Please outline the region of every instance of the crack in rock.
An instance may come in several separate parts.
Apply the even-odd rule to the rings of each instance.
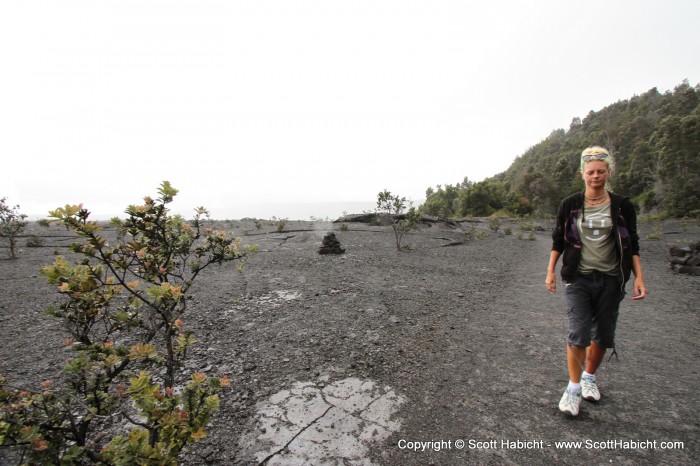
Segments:
[[[394,415],[406,400],[397,394],[389,386],[381,387],[372,381],[348,378],[320,387],[312,382],[295,382],[292,387],[273,394],[268,400],[258,404],[254,427],[244,434],[239,443],[241,457],[246,461],[270,465],[321,464],[372,464],[367,458],[370,444],[381,442],[393,432],[400,430],[401,422]]]

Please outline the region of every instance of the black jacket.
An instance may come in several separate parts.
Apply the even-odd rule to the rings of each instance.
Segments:
[[[580,260],[582,244],[576,223],[580,214],[585,220],[584,197],[584,192],[579,192],[568,197],[561,202],[557,216],[557,223],[552,235],[553,242],[552,249],[562,253],[562,262],[561,275],[564,281],[571,282],[577,274]],[[616,248],[619,264],[619,270],[618,277],[623,287],[628,280],[632,270],[632,255],[639,255],[639,239],[637,231],[635,208],[628,198],[609,192],[611,200],[611,214],[613,226],[613,234],[616,240]]]

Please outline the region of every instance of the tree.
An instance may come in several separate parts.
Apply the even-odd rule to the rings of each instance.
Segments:
[[[469,189],[461,191],[459,199],[461,214],[467,216],[476,216],[483,217],[491,215],[493,212],[503,208],[503,201],[505,197],[503,190],[502,184],[493,179],[489,179],[473,184]]]
[[[433,191],[430,187],[426,192],[426,202],[420,207],[420,211],[428,215],[431,215],[443,217],[452,217],[455,213],[455,201],[457,200],[460,189],[461,189],[459,185],[454,186],[447,184],[444,188],[440,185],[437,186],[437,191]],[[466,187],[468,182],[465,176],[465,185]]]
[[[573,117],[568,130],[558,129],[516,158],[505,172],[474,184],[462,182],[456,186],[458,193],[457,200],[450,203],[450,191],[440,186],[428,196],[420,211],[432,215],[487,215],[502,208],[518,213],[554,213],[561,200],[568,195],[582,189],[579,171],[581,150],[590,145],[605,145],[616,157],[616,170],[610,184],[614,190],[631,198],[645,211],[660,210],[662,214],[675,216],[700,215],[700,166],[697,148],[700,144],[700,85],[692,86],[686,80],[670,92],[660,93],[655,87],[641,95],[614,103],[598,111],[591,111],[583,118]]]
[[[9,255],[11,259],[16,259],[16,252],[17,236],[23,231],[27,224],[26,215],[19,213],[19,204],[11,208],[6,202],[7,198],[3,197],[0,201],[0,237],[7,238],[9,243]]]
[[[659,159],[658,173],[663,184],[665,194],[664,205],[667,212],[672,215],[680,217],[690,214],[697,215],[700,211],[700,114],[681,117],[666,117],[660,124],[654,139],[654,147]]]
[[[408,247],[402,244],[402,240],[405,234],[415,229],[418,221],[420,220],[420,215],[412,205],[407,202],[406,198],[394,195],[386,189],[379,193],[377,199],[377,211],[387,213],[392,216],[392,228],[394,232],[396,241],[396,246],[399,251],[408,249]],[[404,213],[406,207],[409,207],[408,211]]]
[[[111,246],[97,222],[89,220],[90,213],[80,205],[67,205],[50,213],[51,218],[77,234],[81,241],[71,245],[71,251],[83,257],[74,266],[61,256],[42,269],[42,273],[64,299],[60,306],[49,308],[48,313],[60,319],[71,334],[66,343],[76,354],[65,363],[63,386],[55,387],[53,381],[47,381],[37,390],[19,389],[11,386],[0,376],[0,444],[22,448],[30,463],[53,464],[175,464],[185,444],[204,438],[206,425],[219,404],[218,392],[229,383],[227,377],[209,378],[203,373],[188,374],[178,371],[195,339],[184,323],[188,291],[199,274],[210,265],[233,261],[241,263],[250,249],[221,232],[203,228],[208,212],[200,206],[192,222],[170,215],[167,206],[178,192],[167,181],[162,183],[157,200],[146,196],[143,205],[128,206],[126,220],[113,219],[112,223],[117,229],[117,242]],[[118,434],[109,440],[109,432]]]

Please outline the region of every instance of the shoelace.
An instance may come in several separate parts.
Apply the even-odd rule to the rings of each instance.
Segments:
[[[575,407],[579,404],[575,400],[582,397],[580,392],[575,393],[569,392],[567,389],[567,395],[566,399],[565,404],[566,407],[570,408],[570,411],[573,412]]]
[[[588,390],[598,392],[597,384],[596,383],[595,379],[592,379],[587,377],[583,377],[581,380],[581,385],[583,389],[584,387]]]

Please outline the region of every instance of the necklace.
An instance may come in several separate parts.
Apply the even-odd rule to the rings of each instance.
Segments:
[[[600,196],[595,198],[591,198],[587,196],[584,195],[585,199],[585,200],[590,201],[598,201],[606,197],[607,195],[607,193],[604,193],[604,194]]]
[[[607,192],[605,195],[595,198],[589,198],[585,196],[584,195],[585,201],[586,203],[591,206],[595,206],[602,205],[603,203],[607,201]]]

